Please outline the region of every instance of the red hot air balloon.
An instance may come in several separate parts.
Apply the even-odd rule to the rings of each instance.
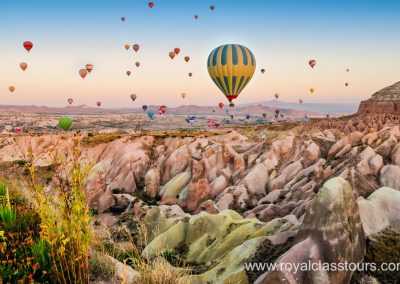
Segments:
[[[211,11],[214,11],[215,7],[216,6],[212,5],[210,7]]]
[[[32,42],[28,41],[25,41],[23,44],[24,48],[29,52],[32,48],[33,46]]]
[[[165,105],[161,105],[159,108],[159,111],[163,114],[165,114],[166,110],[167,112],[167,107]]]
[[[126,71],[126,73],[129,77],[131,75],[131,71]]]
[[[27,63],[23,62],[21,63],[20,64],[20,68],[24,71],[27,69],[28,65]]]
[[[186,62],[189,62],[190,58],[189,56],[185,56],[184,59]]]
[[[189,77],[192,77],[193,73],[191,72],[188,73]]]
[[[153,8],[154,4],[153,2],[149,2],[148,5],[150,8]]]
[[[86,64],[86,69],[90,74],[93,69],[93,64]]]
[[[100,107],[102,103],[99,101],[98,103],[97,101],[97,106]]]
[[[68,101],[69,104],[72,104],[73,103],[73,99],[71,98],[69,98]]]
[[[224,106],[224,103],[220,102],[218,105],[221,110]]]
[[[14,130],[15,133],[18,134],[22,132],[22,128],[20,127],[15,127]]]
[[[140,48],[139,44],[135,44],[134,43],[133,48],[136,53],[139,49]]]
[[[174,47],[174,51],[177,56],[180,52],[180,48],[176,47],[175,49]]]
[[[172,51],[170,52],[169,53],[169,57],[173,60],[176,54],[174,54],[176,53]]]
[[[88,73],[89,72],[85,69],[81,69],[80,68],[79,73],[83,80],[87,75]]]
[[[312,67],[310,68],[314,68],[314,67],[316,64],[317,63],[315,59],[311,59],[310,61],[309,59],[309,65]]]

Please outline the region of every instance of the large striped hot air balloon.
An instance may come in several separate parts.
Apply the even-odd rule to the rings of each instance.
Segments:
[[[244,89],[251,79],[255,71],[256,65],[256,61],[252,52],[247,48],[241,45],[235,44],[226,44],[218,47],[211,52],[207,60],[209,74],[213,81],[227,98],[230,103],[230,107],[234,107],[232,100],[236,99],[243,89]]]

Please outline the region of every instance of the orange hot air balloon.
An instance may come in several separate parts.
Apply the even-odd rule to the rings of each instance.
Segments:
[[[32,42],[28,41],[25,41],[23,44],[24,48],[29,52],[32,48],[33,46]]]
[[[134,43],[133,48],[136,53],[139,49],[140,48],[139,44],[135,44]]]
[[[174,47],[174,51],[177,56],[180,52],[180,48],[176,47],[175,49]]]
[[[188,73],[189,77],[192,77],[193,73],[191,72]]]
[[[139,67],[140,66],[140,62],[135,62],[136,67]]]
[[[23,62],[21,63],[20,64],[20,68],[24,71],[27,69],[28,65],[27,63]]]
[[[99,107],[100,107],[102,103],[99,101],[97,103],[98,108]]]
[[[150,8],[153,8],[154,4],[153,2],[149,2],[148,5]]]
[[[124,46],[126,50],[129,50],[130,46],[129,44],[125,44],[125,46]]]
[[[10,92],[14,92],[15,91],[15,87],[13,86],[9,86],[9,90]]]
[[[309,59],[309,65],[312,67],[310,68],[314,68],[314,67],[316,64],[317,63],[315,59],[311,59],[310,61]]]
[[[185,56],[184,59],[186,62],[189,62],[190,58],[189,56]]]
[[[68,101],[69,104],[72,104],[73,103],[73,99],[71,98],[69,98]]]
[[[129,71],[126,71],[126,73],[129,77],[131,75],[131,71],[127,70]]]
[[[169,51],[169,57],[173,60],[176,55],[175,52],[171,51],[170,53]]]
[[[315,89],[314,91],[314,88],[311,88],[309,89],[310,93],[314,93]]]
[[[221,110],[224,106],[224,103],[220,102],[218,105]]]
[[[86,69],[80,69],[79,72],[79,74],[82,78],[83,79],[87,76],[88,72]]]
[[[214,5],[210,5],[211,12],[212,11],[214,11],[215,7]]]
[[[93,69],[93,64],[86,64],[86,69],[90,74]]]

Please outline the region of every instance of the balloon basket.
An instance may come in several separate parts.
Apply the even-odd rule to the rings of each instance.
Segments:
[[[230,102],[229,105],[229,107],[234,107],[234,103]]]

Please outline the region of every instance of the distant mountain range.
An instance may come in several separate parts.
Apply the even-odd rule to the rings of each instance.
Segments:
[[[264,113],[268,115],[273,115],[276,109],[280,109],[281,113],[294,117],[303,117],[305,114],[318,116],[328,113],[333,115],[354,114],[357,110],[359,104],[353,103],[346,103],[342,104],[336,103],[331,104],[311,103],[303,103],[305,104],[287,102],[276,100],[270,101],[237,105],[233,108],[229,108],[227,103],[223,109],[216,106],[180,105],[182,106],[168,108],[167,113],[177,115],[186,115],[191,114],[195,115],[208,114],[225,114],[227,109],[229,113],[239,115],[244,114],[256,115],[260,115]],[[0,112],[15,112],[53,114],[118,114],[141,113],[144,111],[140,108],[98,108],[85,105],[58,107],[34,106],[0,105]],[[147,109],[152,109],[157,110],[159,106],[149,105]]]

